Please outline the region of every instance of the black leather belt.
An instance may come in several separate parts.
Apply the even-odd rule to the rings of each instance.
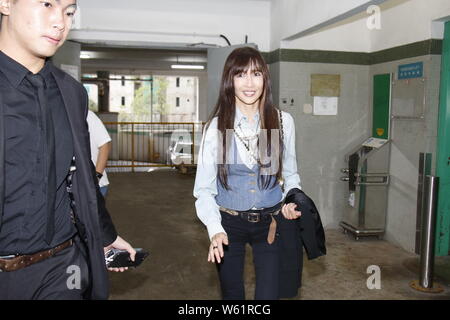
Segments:
[[[226,208],[222,207],[219,207],[219,210],[234,216],[240,216],[243,220],[254,223],[260,222],[262,218],[266,216],[272,216],[276,215],[280,212],[282,203],[281,202],[276,205],[272,207],[268,208],[258,209],[252,209],[244,211],[239,211]]]

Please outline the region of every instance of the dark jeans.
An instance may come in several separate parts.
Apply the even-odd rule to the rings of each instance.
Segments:
[[[266,215],[261,222],[256,223],[248,222],[237,216],[233,216],[227,213],[221,212],[222,218],[222,224],[228,236],[229,245],[224,247],[224,257],[218,267],[223,299],[228,300],[245,300],[245,292],[243,274],[245,261],[245,247],[248,242],[252,247],[256,278],[255,295],[255,300],[274,300],[278,299],[279,285],[279,254],[278,241],[276,236],[274,243],[268,245],[267,238],[271,217]]]
[[[77,238],[73,245],[42,261],[16,271],[8,272],[0,272],[0,300],[82,300],[84,292],[88,289],[89,279],[89,270],[85,256],[85,250]]]
[[[106,198],[106,196],[108,192],[108,185],[102,187],[100,187],[100,191],[104,198]]]

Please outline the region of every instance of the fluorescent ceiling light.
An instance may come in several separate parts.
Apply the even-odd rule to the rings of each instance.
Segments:
[[[176,65],[171,65],[171,68],[174,69],[188,69],[203,70],[204,68],[204,66],[202,65],[190,65],[174,64]]]
[[[89,59],[92,57],[87,53],[81,52],[80,54],[80,58],[83,59]]]

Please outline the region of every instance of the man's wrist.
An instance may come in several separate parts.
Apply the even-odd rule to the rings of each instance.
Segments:
[[[99,180],[103,177],[103,174],[98,172],[96,172],[96,175]]]

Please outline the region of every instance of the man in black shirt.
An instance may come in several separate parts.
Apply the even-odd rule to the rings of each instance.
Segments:
[[[134,260],[135,250],[118,235],[104,204],[96,182],[95,169],[90,159],[89,135],[86,121],[87,111],[87,95],[82,85],[55,67],[48,60],[63,43],[68,34],[76,8],[76,0],[1,0],[0,7],[2,17],[0,31],[0,299],[106,299],[108,295],[108,278],[103,253],[110,248],[126,249]]]

